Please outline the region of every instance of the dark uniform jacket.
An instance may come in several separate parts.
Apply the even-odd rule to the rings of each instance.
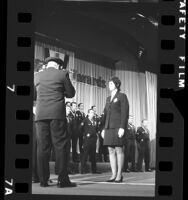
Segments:
[[[85,118],[81,125],[83,128],[84,133],[83,131],[84,140],[85,139],[89,139],[94,138],[92,139],[97,139],[98,126],[95,120],[93,120],[93,124],[88,118]]]
[[[99,130],[97,131],[101,132],[104,126],[104,114],[101,114],[99,117],[98,124],[98,128]]]
[[[86,116],[85,117],[85,113],[84,113],[79,110],[76,111],[77,119],[77,124],[80,125],[82,123]]]
[[[111,97],[107,97],[106,104],[104,111],[104,127],[105,129],[112,128],[121,128],[126,129],[127,127],[129,112],[129,105],[127,97],[124,93],[117,92],[112,100],[113,101],[110,101]]]
[[[69,117],[71,120],[70,119],[71,123],[71,130],[73,131],[77,130],[78,126],[77,125],[77,113],[76,112],[72,112],[72,110],[69,114]]]
[[[72,134],[71,126],[72,124],[72,117],[71,119],[70,115],[66,115],[67,123],[67,129],[69,136],[70,138]]]
[[[34,78],[34,84],[36,88],[37,95],[36,110],[36,116],[35,120],[38,121],[38,120],[51,119],[57,119],[66,120],[66,116],[65,103],[64,97],[70,98],[74,97],[75,93],[75,90],[73,86],[70,81],[68,72],[63,70],[58,70],[52,67],[38,73],[35,73]]]
[[[148,142],[150,140],[149,131],[148,129],[144,129],[143,127],[138,127],[136,134],[136,140],[138,143],[143,142]]]
[[[136,127],[135,126],[128,123],[126,134],[126,139],[135,139],[136,137]]]
[[[83,133],[83,128],[84,127],[80,126],[82,122],[83,122],[86,117],[85,113],[84,113],[79,110],[76,111],[77,117],[77,126],[78,130],[82,135]]]

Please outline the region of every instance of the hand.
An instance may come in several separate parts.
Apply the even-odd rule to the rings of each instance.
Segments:
[[[102,138],[104,139],[105,130],[102,130],[101,135]]]
[[[120,138],[123,137],[124,133],[124,129],[123,128],[119,128],[118,135]]]
[[[69,77],[72,81],[73,80],[74,72],[75,71],[69,70]]]

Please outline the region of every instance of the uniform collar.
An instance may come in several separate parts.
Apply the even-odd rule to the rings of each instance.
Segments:
[[[117,91],[111,101],[111,95],[110,98],[110,102],[114,102],[113,101],[117,96],[119,93],[119,91]]]
[[[143,126],[141,127],[143,128],[145,132],[149,132],[147,128]]]
[[[71,109],[71,112],[74,116],[76,114],[76,110],[74,113]]]

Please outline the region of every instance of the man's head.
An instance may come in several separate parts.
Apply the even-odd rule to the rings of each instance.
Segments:
[[[147,119],[143,119],[142,121],[142,125],[147,128],[148,124],[148,120]]]
[[[97,111],[97,109],[95,105],[94,104],[91,108],[94,112],[95,114]]]
[[[76,102],[72,102],[71,105],[71,107],[72,111],[76,111],[77,107],[77,103]]]
[[[79,110],[83,111],[84,109],[84,104],[83,103],[79,103],[78,106]]]
[[[71,102],[67,101],[65,105],[70,107],[71,106]]]
[[[89,109],[88,112],[88,118],[91,119],[94,117],[94,110],[93,109]]]
[[[46,67],[47,68],[52,67],[56,69],[60,69],[61,67],[62,65],[63,67],[63,61],[59,58],[53,57],[49,57],[45,59]]]

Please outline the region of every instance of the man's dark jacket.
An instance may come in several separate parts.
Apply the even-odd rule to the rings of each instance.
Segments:
[[[35,121],[49,119],[55,119],[66,120],[65,100],[64,97],[70,98],[74,97],[75,93],[75,90],[69,78],[69,75],[67,71],[63,70],[59,70],[51,67],[52,68],[48,68],[41,72],[36,73],[34,76],[34,85],[36,88],[37,97],[36,110],[36,116]]]

